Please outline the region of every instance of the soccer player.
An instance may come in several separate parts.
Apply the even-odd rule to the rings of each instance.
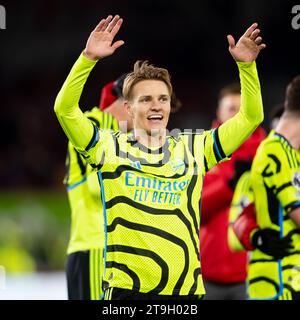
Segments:
[[[192,133],[184,133],[173,136],[165,134],[170,112],[170,104],[172,88],[168,71],[140,61],[135,64],[133,72],[126,77],[123,88],[124,103],[133,120],[134,128],[133,132],[128,134],[99,130],[82,113],[78,104],[84,85],[91,71],[98,61],[110,55],[125,42],[121,40],[113,41],[123,21],[119,16],[109,16],[100,21],[88,39],[86,47],[73,67],[57,97],[54,108],[61,125],[70,140],[76,148],[98,172],[104,208],[105,234],[105,244],[104,255],[105,265],[104,278],[106,282],[105,299],[197,299],[205,293],[201,273],[199,246],[199,229],[200,221],[199,204],[201,193],[203,175],[216,164],[228,158],[258,126],[263,121],[263,111],[260,87],[255,61],[259,53],[264,47],[256,24],[251,25],[236,44],[232,35],[228,36],[229,50],[238,65],[241,82],[241,109],[234,117],[214,130]]]
[[[246,274],[247,255],[245,251],[241,252],[234,252],[229,248],[227,238],[230,206],[236,182],[243,172],[249,169],[251,162],[260,143],[266,136],[262,127],[258,127],[251,135],[233,154],[230,161],[224,162],[215,167],[206,174],[203,185],[202,200],[201,230],[200,234],[201,252],[202,270],[206,291],[205,299],[210,300],[242,300],[246,299]],[[226,86],[220,90],[216,115],[218,116],[213,123],[213,127],[217,128],[223,123],[230,119],[239,111],[241,102],[241,89],[239,83],[234,83]]]
[[[69,201],[71,209],[71,227],[70,238],[67,250],[66,270],[68,291],[68,298],[72,300],[99,300],[102,294],[102,275],[103,271],[102,262],[104,243],[104,238],[102,205],[99,188],[97,173],[92,171],[92,167],[87,163],[85,159],[74,147],[69,141],[66,163],[67,167],[67,171],[64,182],[67,187]],[[123,83],[125,78],[125,74],[116,80],[105,85],[102,89],[101,94],[100,107],[95,107],[91,110],[86,112],[85,115],[97,128],[108,129],[115,131],[119,130],[118,122],[123,126],[123,130],[132,130],[132,120],[124,110],[122,91]]]
[[[249,297],[253,299],[273,299],[296,300],[300,299],[300,289],[299,285],[300,269],[300,230],[300,152],[300,75],[287,86],[284,108],[284,112],[275,128],[259,148],[251,169],[250,180],[250,185],[253,190],[255,206],[251,205],[247,206],[242,214],[234,224],[233,228],[241,243],[248,250],[256,249],[251,253],[249,265],[248,280],[249,284],[248,291]],[[256,212],[256,216],[253,220],[253,212]]]
[[[267,254],[279,259],[287,255],[290,243],[287,238],[280,238],[278,231],[268,228],[260,229],[256,221],[256,215],[255,211],[253,189],[250,182],[250,168],[243,173],[237,182],[230,208],[228,234],[228,243],[232,251],[242,251],[244,250],[251,251],[257,248]],[[279,104],[272,108],[269,115],[270,125],[270,129],[274,130],[278,123],[284,111],[284,107],[283,104]]]

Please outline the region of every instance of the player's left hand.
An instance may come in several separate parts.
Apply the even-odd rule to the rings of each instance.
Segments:
[[[229,45],[229,50],[232,56],[236,61],[243,62],[250,62],[255,61],[260,51],[267,46],[262,42],[262,37],[259,36],[260,30],[256,27],[258,27],[258,23],[253,23],[246,31],[243,36],[239,39],[237,43],[235,43],[235,40],[232,35],[228,35],[227,38]]]

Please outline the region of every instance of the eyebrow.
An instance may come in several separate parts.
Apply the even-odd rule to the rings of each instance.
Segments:
[[[153,97],[153,95],[142,95],[138,98],[149,98]],[[171,97],[167,94],[160,94],[159,96],[160,98],[163,97]]]

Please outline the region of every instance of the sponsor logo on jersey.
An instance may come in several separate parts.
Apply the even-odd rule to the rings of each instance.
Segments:
[[[170,161],[169,164],[172,170],[177,173],[180,174],[182,174],[184,172],[185,168],[185,164],[183,160],[179,158],[177,158],[175,159]]]
[[[140,170],[141,170],[141,165],[140,161],[132,161],[131,163],[131,167],[132,166]]]

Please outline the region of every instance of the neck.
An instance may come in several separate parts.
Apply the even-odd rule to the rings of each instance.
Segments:
[[[282,135],[287,139],[294,149],[299,150],[300,150],[300,117],[296,117],[291,115],[283,115],[275,129],[276,132]]]
[[[158,148],[163,146],[166,140],[166,130],[160,130],[159,132],[151,133],[150,134],[142,130],[135,129],[135,136],[138,142],[143,145],[147,147],[149,147]]]

